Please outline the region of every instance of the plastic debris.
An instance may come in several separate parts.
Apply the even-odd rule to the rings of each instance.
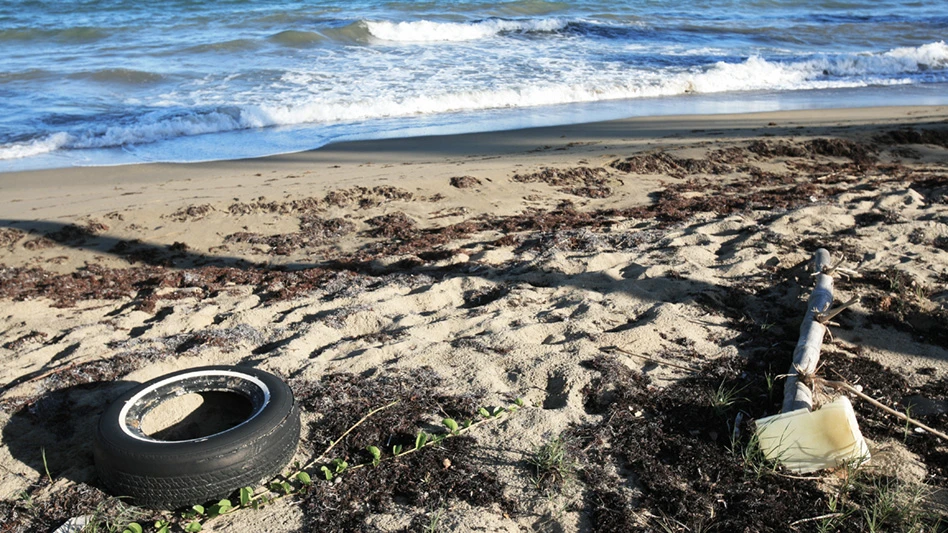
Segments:
[[[869,449],[860,431],[851,403],[848,398],[842,396],[814,411],[800,409],[757,420],[756,434],[761,448],[767,458],[778,462],[795,473],[808,473],[823,469],[836,467],[846,464],[861,465],[870,459]]]

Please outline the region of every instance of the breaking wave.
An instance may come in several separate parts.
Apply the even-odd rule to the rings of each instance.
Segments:
[[[443,113],[681,95],[767,90],[798,90],[912,83],[912,76],[935,74],[939,81],[948,81],[948,45],[940,41],[917,47],[896,48],[882,53],[847,54],[816,56],[801,61],[785,62],[754,56],[739,62],[719,62],[698,68],[645,71],[621,70],[568,77],[561,74],[541,79],[512,78],[490,87],[455,88],[418,86],[409,93],[389,95],[345,93],[332,96],[313,95],[310,99],[292,102],[276,101],[281,94],[275,93],[274,102],[177,110],[123,117],[111,124],[83,130],[54,132],[35,139],[0,143],[0,160],[23,158],[64,150],[118,147],[150,143],[182,137],[270,127],[315,124],[353,123],[366,120],[431,115]],[[423,37],[433,39],[451,35],[461,39],[461,31],[452,31],[442,23],[429,27],[417,22],[411,23],[412,31],[390,27],[393,37],[404,39]],[[485,35],[512,27],[517,31],[536,31],[540,28],[556,28],[553,18],[529,24],[519,23],[507,27],[499,21],[461,26]],[[129,71],[106,72],[110,76],[127,77]]]
[[[461,41],[482,39],[505,33],[515,32],[520,33],[554,32],[567,28],[568,22],[562,19],[550,18],[531,20],[510,20],[494,18],[475,22],[439,22],[424,20],[404,22],[368,21],[363,22],[371,35],[378,39],[395,42],[416,42]]]

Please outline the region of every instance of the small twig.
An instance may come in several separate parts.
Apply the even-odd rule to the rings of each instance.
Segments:
[[[913,419],[898,411],[894,410],[862,392],[855,387],[846,382],[826,380],[821,378],[813,378],[814,382],[837,389],[847,390],[878,408],[926,431],[943,439],[948,443],[948,435]]]
[[[829,518],[834,518],[843,516],[843,513],[830,513],[814,517],[798,520],[789,524],[788,526],[792,528],[800,524],[821,520]]]
[[[498,420],[504,415],[509,415],[511,412],[506,410],[501,413],[487,418],[483,418],[471,423],[469,426],[458,428],[457,432],[447,433],[445,438],[451,438],[460,436],[486,423]],[[444,440],[428,440],[425,444],[420,447],[414,447],[406,449],[395,455],[383,459],[381,461],[398,459],[426,448],[435,446]],[[369,462],[367,463],[362,463],[350,466],[346,470],[348,471],[360,469],[372,464]]]
[[[819,312],[814,315],[814,319],[824,325],[829,323],[836,316],[845,310],[859,302],[859,296],[855,296],[845,303],[835,308],[825,312]]]
[[[31,376],[29,375],[23,376],[0,388],[0,394],[5,395],[10,391],[21,385],[38,381],[72,369],[82,364],[91,360],[90,358],[63,364],[44,372],[40,372]]]
[[[677,368],[691,373],[695,373],[700,371],[699,369],[656,359],[626,350],[617,346],[609,346],[605,347],[600,347],[600,350],[608,352],[613,350],[657,364]]]
[[[399,402],[397,400],[371,411],[350,427],[339,437],[328,446],[321,455],[311,461],[300,470],[305,470],[319,462],[325,459],[328,454],[341,440],[372,416],[381,411],[393,406]]]

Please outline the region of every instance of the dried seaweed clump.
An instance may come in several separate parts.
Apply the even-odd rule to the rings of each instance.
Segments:
[[[59,274],[38,268],[14,268],[0,267],[0,298],[8,298],[17,301],[42,297],[50,298],[56,307],[70,307],[83,300],[136,298],[136,308],[153,313],[159,301],[180,298],[175,292],[158,293],[157,288],[188,289],[186,296],[200,298],[212,296],[236,286],[251,286],[264,300],[283,300],[320,290],[322,282],[334,275],[332,271],[316,268],[294,271],[209,266],[182,271],[156,267],[111,269],[95,265],[89,265],[75,273]]]
[[[458,176],[450,178],[450,186],[461,189],[477,187],[476,186],[481,186],[482,182],[478,178],[471,176]]]
[[[653,205],[627,210],[626,214],[640,218],[656,218],[665,223],[688,220],[697,213],[708,212],[721,216],[756,209],[787,209],[803,205],[839,192],[838,188],[831,186],[819,186],[807,180],[793,180],[788,183],[783,177],[757,174],[753,177],[727,183],[698,178],[692,178],[682,183],[670,184],[656,194],[657,200]]]
[[[363,209],[371,208],[394,201],[411,201],[415,196],[410,192],[400,188],[389,186],[377,186],[370,188],[358,186],[353,188],[330,191],[322,201],[326,204],[338,207],[358,206]]]
[[[892,130],[880,135],[875,138],[876,142],[883,144],[894,144],[898,145],[911,144],[925,144],[941,146],[948,148],[948,129],[920,129],[906,128],[904,129]]]
[[[875,149],[868,145],[844,139],[834,138],[817,138],[801,143],[781,142],[772,142],[760,140],[754,141],[749,144],[747,149],[760,156],[768,158],[778,157],[813,158],[820,156],[848,158],[858,165],[864,167],[869,167],[877,161],[875,157]]]
[[[83,483],[67,486],[63,491],[43,495],[44,487],[37,485],[19,495],[18,500],[0,500],[0,532],[29,532],[54,531],[71,518],[98,513],[106,513],[111,516],[118,515],[125,506],[119,499],[110,498],[101,490]]]
[[[610,163],[611,167],[622,172],[640,174],[664,174],[677,177],[681,177],[692,174],[722,174],[731,172],[734,168],[727,162],[735,157],[733,153],[717,153],[713,158],[703,159],[679,158],[665,152],[648,154],[642,154],[628,157],[623,160],[617,160]]]
[[[291,233],[270,235],[264,235],[252,232],[238,232],[227,235],[224,239],[224,243],[243,243],[257,245],[264,245],[269,247],[268,253],[272,255],[289,255],[296,251],[307,248],[324,245],[331,241],[354,231],[355,225],[349,221],[341,218],[325,219],[309,214],[304,214],[300,219],[300,231]]]
[[[7,342],[1,345],[3,348],[11,350],[16,350],[28,344],[36,343],[44,341],[49,336],[46,333],[34,330],[21,336],[16,339]]]
[[[863,303],[871,310],[869,318],[872,322],[893,327],[911,334],[920,340],[936,346],[948,348],[948,331],[944,326],[948,321],[948,309],[934,304],[929,298],[933,290],[907,272],[892,268],[883,271],[877,270],[866,270],[853,282],[864,287]]]
[[[302,505],[307,528],[316,531],[369,531],[366,522],[370,515],[389,512],[425,514],[459,500],[478,507],[500,506],[503,511],[514,512],[514,506],[503,494],[502,485],[492,471],[478,460],[480,454],[472,437],[459,437],[393,461],[385,461],[376,467],[359,469],[340,476],[338,483],[315,483]],[[368,412],[391,402],[398,402],[396,406],[379,412],[355,428],[332,453],[336,457],[345,458],[350,464],[372,461],[364,447],[371,445],[387,450],[396,445],[412,446],[418,431],[446,416],[461,420],[475,417],[479,398],[469,395],[452,395],[440,393],[441,378],[430,368],[424,367],[406,372],[387,372],[383,375],[366,377],[349,374],[330,374],[318,381],[296,380],[289,382],[303,410],[323,414],[311,427],[307,439],[315,448],[310,452],[317,454]]]
[[[0,247],[11,247],[22,238],[25,236],[25,233],[19,230],[10,228],[0,228]]]
[[[692,531],[712,524],[722,531],[785,531],[788,523],[825,513],[824,495],[815,482],[771,476],[755,476],[747,472],[740,450],[748,445],[749,428],[740,425],[739,440],[733,440],[731,423],[739,410],[747,410],[751,416],[759,416],[761,409],[750,404],[767,405],[756,397],[761,391],[752,384],[727,376],[738,375],[743,361],[714,362],[698,375],[664,389],[654,389],[645,375],[634,372],[612,358],[600,356],[587,364],[600,374],[583,390],[587,412],[602,415],[603,422],[591,427],[577,429],[574,437],[580,439],[578,449],[585,450],[586,467],[582,471],[582,479],[589,489],[586,501],[595,531],[660,531],[663,524],[678,524]],[[713,390],[740,390],[749,400],[714,407]],[[650,523],[640,523],[643,517],[652,517]]]
[[[373,226],[373,229],[368,232],[369,236],[374,237],[395,238],[404,240],[410,238],[415,231],[417,223],[402,211],[395,212],[370,218],[365,221],[368,225]]]
[[[512,178],[516,182],[527,183],[542,182],[555,187],[561,187],[562,192],[588,198],[604,198],[613,195],[613,189],[609,187],[610,179],[610,172],[603,168],[593,168],[581,166],[567,169],[545,168],[537,172],[526,174],[515,174]]]
[[[199,220],[205,218],[210,212],[215,211],[214,207],[208,204],[203,204],[199,205],[193,205],[182,208],[169,215],[169,218],[181,222]]]

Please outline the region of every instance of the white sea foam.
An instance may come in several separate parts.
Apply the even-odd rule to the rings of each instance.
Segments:
[[[365,25],[372,36],[385,41],[404,42],[465,41],[487,38],[505,32],[551,32],[560,30],[566,27],[567,21],[554,18],[532,20],[517,20],[491,19],[469,23],[439,22],[425,20],[405,22],[373,21],[366,21]]]
[[[35,139],[25,142],[17,142],[4,145],[0,145],[0,160],[5,160],[25,158],[51,153],[59,149],[64,147],[68,144],[70,136],[65,133],[56,133],[40,139]]]
[[[386,86],[392,77],[361,80],[357,86],[345,86],[333,91],[312,91],[313,84],[324,83],[319,73],[285,75],[279,82],[284,88],[255,103],[252,99],[234,105],[200,108],[169,99],[167,108],[189,107],[193,110],[174,114],[154,112],[129,121],[93,129],[55,133],[40,139],[0,146],[0,159],[26,158],[66,149],[108,148],[150,143],[182,137],[280,126],[349,124],[378,119],[423,116],[457,112],[683,95],[749,91],[771,91],[840,88],[906,83],[905,77],[914,73],[948,68],[948,47],[943,41],[912,48],[899,48],[883,53],[848,54],[817,56],[802,61],[782,62],[754,56],[740,62],[719,62],[708,66],[659,70],[625,69],[620,65],[607,69],[598,64],[570,64],[568,68],[552,65],[551,70],[559,69],[555,76],[529,77],[515,71],[506,77],[503,70],[487,72],[485,78],[457,79],[455,83],[414,83],[408,78],[398,86]]]
[[[704,72],[698,74],[679,77],[678,83],[683,83],[687,92],[708,93],[756,90],[798,90],[822,88],[836,88],[905,83],[898,75],[915,73],[948,67],[948,46],[942,41],[917,47],[898,48],[884,53],[843,54],[832,56],[823,56],[803,61],[785,63],[767,60],[754,56],[741,63],[730,63],[720,62]]]

